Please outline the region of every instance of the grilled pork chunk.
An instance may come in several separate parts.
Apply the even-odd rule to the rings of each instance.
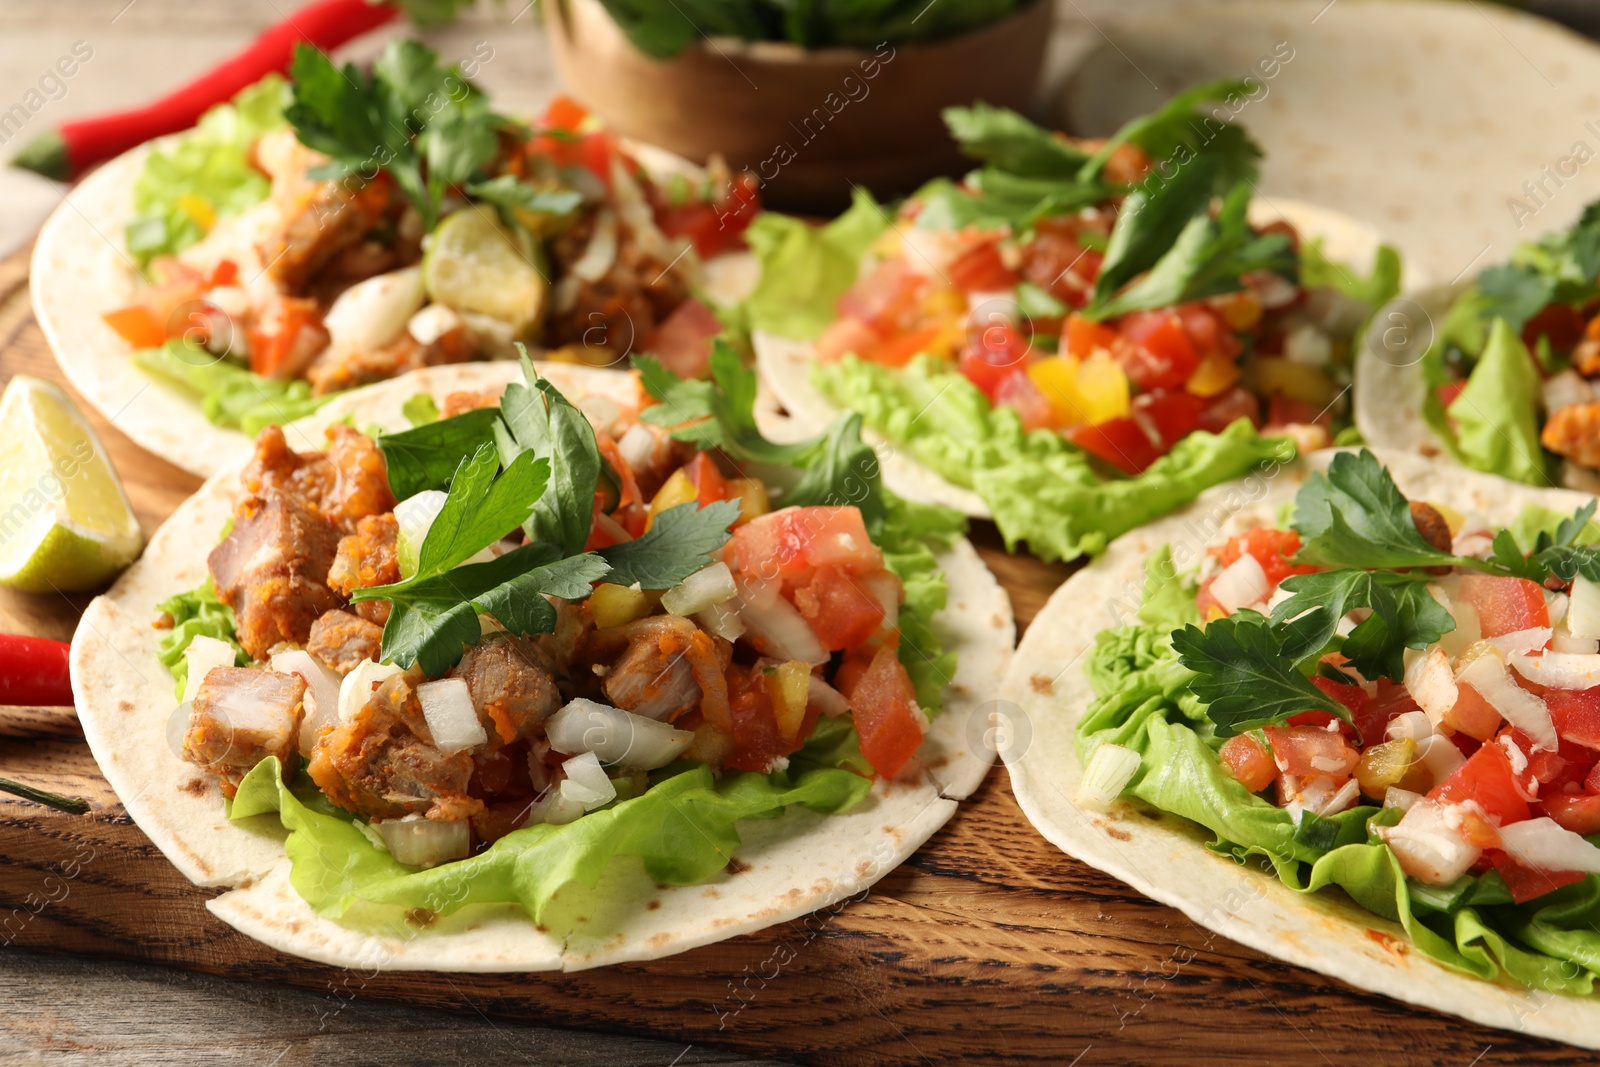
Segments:
[[[297,764],[292,758],[296,753],[305,684],[298,676],[250,668],[218,667],[207,673],[193,701],[190,725],[184,739],[183,758],[218,774],[224,794],[232,797],[245,774],[267,756],[277,756],[283,764],[285,778],[291,776]]]
[[[382,628],[373,622],[342,610],[332,610],[320,616],[311,626],[305,648],[315,659],[342,675],[350,673],[364,660],[378,660],[381,648]]]
[[[337,553],[329,571],[328,584],[342,596],[349,597],[354,590],[396,583],[401,577],[397,559],[397,522],[392,513],[363,517],[358,521],[355,532],[347,535],[339,543]],[[391,607],[388,601],[362,601],[353,605],[352,611],[362,618],[381,625],[387,622]]]
[[[486,731],[500,746],[519,740],[531,740],[542,733],[541,722],[561,706],[562,698],[534,640],[508,634],[488,639],[468,649],[459,664],[449,672],[449,676],[464,679]]]
[[[297,496],[268,489],[265,495],[247,495],[236,507],[233,530],[209,555],[208,564],[219,598],[236,612],[238,642],[256,659],[264,658],[273,647],[285,642],[303,645],[316,618],[341,605],[341,599],[324,582],[337,548],[338,533],[325,517]]]

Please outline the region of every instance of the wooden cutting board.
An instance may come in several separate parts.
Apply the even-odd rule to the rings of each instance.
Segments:
[[[1243,1061],[1415,1064],[1568,1063],[1591,1058],[1575,1050],[1411,1009],[1237,946],[1060,853],[1030,830],[999,767],[947,827],[863,898],[807,918],[658,961],[562,975],[381,974],[326,967],[277,953],[215,920],[203,905],[215,891],[192,887],[132,823],[94,763],[71,709],[0,708],[0,774],[91,801],[91,813],[74,817],[0,794],[0,945],[141,960],[252,981],[292,985],[324,993],[330,1017],[354,998],[388,1000],[563,1026],[671,1038],[816,1064],[905,1064],[968,1060],[997,1064],[1048,1063],[1234,1064]],[[0,262],[0,382],[20,372],[62,380],[27,304],[26,250]],[[148,533],[200,482],[139,449],[88,407]],[[1004,555],[993,528],[979,523],[973,538],[1012,596],[1019,625],[1025,627],[1070,569]],[[88,597],[28,596],[0,589],[0,630],[69,639]]]

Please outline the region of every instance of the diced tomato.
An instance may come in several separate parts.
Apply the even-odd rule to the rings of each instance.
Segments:
[[[788,507],[756,518],[735,529],[726,555],[731,568],[742,573],[769,578],[783,578],[787,590],[809,582],[815,569],[834,567],[852,575],[866,575],[882,567],[882,553],[869,539],[859,509],[853,506]]]
[[[1268,411],[1266,421],[1267,426],[1310,425],[1327,425],[1332,419],[1327,407],[1316,405],[1281,394],[1274,394],[1268,398]]]
[[[799,749],[815,727],[820,712],[809,705],[795,739],[784,738],[775,715],[769,680],[762,670],[733,665],[728,672],[728,696],[733,725],[734,752],[725,761],[725,767],[737,770],[764,772],[770,770],[774,761]]]
[[[1022,272],[1028,279],[1072,307],[1083,307],[1088,301],[1103,259],[1101,254],[1084,248],[1077,239],[1083,224],[1071,215],[1038,220],[1035,238],[1022,250]]]
[[[645,503],[633,469],[610,434],[596,430],[596,446],[620,479],[622,485],[615,487],[618,491],[613,495],[611,487],[605,484],[607,479],[602,478],[596,491],[597,499],[604,505],[604,510],[611,511]]]
[[[884,607],[860,579],[831,568],[818,570],[810,583],[794,590],[794,604],[811,625],[818,638],[827,649],[837,651],[852,648],[865,642],[883,623],[885,616]]]
[[[1218,353],[1230,359],[1239,355],[1243,348],[1242,343],[1217,312],[1203,304],[1190,303],[1178,306],[1175,310],[1190,341],[1201,354]]]
[[[1247,389],[1236,386],[1211,399],[1200,415],[1200,428],[1212,433],[1220,433],[1241,418],[1247,418],[1259,428],[1261,424],[1259,398]]]
[[[1116,330],[1073,313],[1067,318],[1063,340],[1065,352],[1081,359],[1087,358],[1097,349],[1111,350],[1120,336]]]
[[[1426,794],[1430,798],[1446,804],[1474,801],[1483,812],[1500,826],[1529,818],[1528,805],[1517,785],[1508,755],[1498,744],[1485,744],[1442,782]]]
[[[655,214],[657,225],[667,237],[688,237],[701,257],[708,258],[743,245],[744,232],[760,210],[760,199],[755,179],[745,171],[733,176],[728,194],[714,202],[699,201],[658,207]]]
[[[1568,871],[1548,871],[1528,866],[1501,850],[1493,849],[1484,854],[1495,871],[1501,875],[1515,903],[1519,904],[1535,899],[1562,887],[1583,880],[1584,872]]]
[[[1201,358],[1178,316],[1170,311],[1146,311],[1132,313],[1121,320],[1119,328],[1122,337],[1132,342],[1132,346],[1118,346],[1114,351],[1130,380],[1145,389],[1181,389],[1200,362]]]
[[[1557,731],[1562,739],[1590,749],[1600,749],[1600,687],[1580,691],[1551,688],[1544,691],[1543,698],[1549,709]]]
[[[1349,724],[1324,711],[1307,711],[1291,716],[1287,721],[1292,726],[1314,726],[1325,729],[1328,723],[1336,721],[1340,723],[1340,729],[1348,736],[1354,735],[1359,728],[1353,724],[1364,718],[1369,699],[1365,691],[1360,686],[1342,683],[1318,675],[1311,678],[1313,685],[1330,698],[1345,706],[1352,713]],[[1364,744],[1370,745],[1381,739],[1381,732],[1375,737],[1364,732],[1359,735]]]
[[[1469,684],[1462,683],[1457,686],[1458,695],[1456,704],[1444,717],[1444,724],[1458,733],[1483,741],[1489,740],[1499,729],[1503,720],[1501,714]]]
[[[868,668],[856,683],[849,698],[862,753],[880,775],[886,778],[893,778],[912,757],[923,739],[924,721],[916,707],[914,687],[895,650],[885,647],[876,652]]]
[[[1501,732],[1501,737],[1508,738],[1525,756],[1528,764],[1518,776],[1519,782],[1523,784],[1525,794],[1531,798],[1564,791],[1569,784],[1581,786],[1596,761],[1596,753],[1582,746],[1561,738],[1556,752],[1536,747],[1531,737],[1518,728],[1509,727]]]
[[[1467,380],[1462,380],[1440,385],[1435,388],[1435,395],[1440,407],[1447,410],[1468,384]]]
[[[997,242],[984,241],[957,257],[945,270],[945,276],[954,287],[964,293],[1011,290],[1019,283],[1018,275],[1005,265],[999,253]]]
[[[1056,422],[1055,410],[1049,399],[1044,395],[1025,372],[1015,371],[1002,382],[996,391],[994,399],[997,404],[1009,407],[1018,412],[1024,431],[1054,426]]]
[[[1225,771],[1252,793],[1259,792],[1271,785],[1277,776],[1278,772],[1272,757],[1251,734],[1240,734],[1226,740],[1217,754]]]
[[[813,347],[818,361],[831,362],[850,354],[869,360],[882,339],[876,331],[860,319],[853,316],[846,316],[834,320],[817,339]]]
[[[1551,303],[1527,321],[1522,331],[1522,338],[1531,355],[1537,352],[1539,337],[1546,337],[1551,348],[1558,353],[1569,352],[1584,336],[1584,319],[1577,309],[1565,303]]]
[[[1065,434],[1072,443],[1129,475],[1136,475],[1151,465],[1162,453],[1137,421],[1130,416],[1122,416],[1097,424],[1084,424],[1069,429]]]
[[[544,128],[573,132],[588,118],[589,111],[566,94],[558,94],[552,98],[541,121]]]
[[[697,298],[689,297],[674,310],[644,339],[644,350],[655,357],[668,369],[683,378],[705,377],[708,371],[712,341],[724,328],[711,310]]]
[[[690,481],[696,488],[698,505],[702,507],[714,502],[727,499],[728,495],[727,481],[711,458],[709,453],[697,452],[694,458],[683,468]]]
[[[588,538],[585,547],[585,551],[595,551],[634,539],[628,530],[613,518],[602,510],[602,502],[597,499]]]
[[[840,316],[852,316],[883,333],[901,325],[907,314],[916,304],[919,291],[924,285],[923,279],[912,270],[902,257],[884,259],[860,277],[837,301],[836,310]]]
[[[1245,554],[1252,555],[1262,567],[1267,579],[1274,587],[1290,575],[1314,573],[1317,568],[1309,565],[1297,565],[1289,562],[1289,558],[1297,554],[1301,546],[1298,533],[1294,529],[1282,530],[1270,527],[1257,527],[1229,539],[1216,554],[1224,566],[1229,566]]]
[[[1351,705],[1354,725],[1365,745],[1372,745],[1380,742],[1384,739],[1388,723],[1396,717],[1407,712],[1421,710],[1404,686],[1385,678],[1377,680],[1377,693],[1358,707]]]
[[[102,317],[109,326],[134,348],[139,349],[159,347],[166,341],[166,327],[141,303],[105,313]]]
[[[310,298],[280,297],[267,304],[257,322],[249,331],[249,354],[251,371],[267,377],[290,378],[297,376],[309,360],[325,343],[317,302]]]
[[[207,289],[234,285],[239,273],[237,264],[232,259],[224,259],[217,262],[205,284]]]
[[[1586,792],[1594,794],[1600,794],[1600,763],[1596,763],[1589,771],[1585,777],[1583,783],[1583,788]]]
[[[1353,771],[1359,759],[1359,753],[1349,744],[1341,733],[1310,726],[1273,727],[1264,729],[1277,768],[1284,774],[1299,777],[1346,777]]]
[[[1585,836],[1600,832],[1600,796],[1586,793],[1558,793],[1543,796],[1540,803],[1545,813],[1564,828]]]
[[[1031,342],[1008,323],[991,323],[973,332],[961,354],[959,364],[960,371],[991,399],[995,398],[1001,383],[1024,368]],[[936,332],[943,328],[935,327]]]
[[[1183,391],[1158,390],[1136,396],[1132,403],[1132,417],[1145,424],[1147,434],[1152,433],[1159,438],[1165,451],[1199,427],[1201,414],[1205,406],[1203,399]]]
[[[1549,626],[1549,618],[1541,586],[1525,578],[1503,577],[1472,573],[1461,576],[1458,599],[1473,606],[1477,611],[1484,639],[1532,628]]]

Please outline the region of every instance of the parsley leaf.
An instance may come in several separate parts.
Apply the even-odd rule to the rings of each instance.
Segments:
[[[657,403],[644,409],[640,416],[643,421],[667,429],[672,429],[674,438],[695,443],[703,449],[718,448],[721,443],[720,425],[712,419],[712,398],[714,387],[711,381],[695,379],[680,379],[652,356],[641,354],[633,358],[633,366],[639,371],[641,383],[647,392]]]
[[[1411,518],[1409,504],[1375,456],[1365,449],[1358,453],[1340,453],[1333,458],[1325,473],[1314,473],[1296,495],[1293,525],[1303,543],[1296,560],[1325,566],[1387,569],[1454,565],[1464,560],[1430,546],[1422,537]]]
[[[1012,110],[980,102],[971,107],[947,107],[941,114],[948,129],[964,155],[981,162],[991,163],[1001,170],[1024,177],[1068,178],[1074,176],[1090,159],[1089,155],[1063,137],[1046,130]]]
[[[494,204],[509,221],[519,221],[521,217],[529,215],[560,219],[569,218],[582,205],[582,195],[573,189],[555,184],[532,185],[513,175],[505,174],[486,181],[472,182],[464,187],[470,197]]]
[[[638,585],[645,590],[670,589],[711,562],[709,555],[729,540],[731,525],[738,519],[740,510],[738,500],[722,500],[700,507],[693,500],[662,511],[648,530],[640,538],[603,548],[599,554],[611,568],[607,581],[622,585]]]
[[[424,490],[445,488],[463,460],[473,455],[482,444],[494,442],[494,426],[499,420],[499,412],[492,408],[480,408],[446,419],[423,423],[403,432],[379,434],[377,443],[385,458],[390,487],[397,500],[403,500]]]
[[[564,556],[580,552],[587,541],[593,516],[593,501],[603,467],[594,432],[586,417],[546,380],[538,376],[525,349],[521,356],[527,384],[511,383],[504,392],[500,409],[501,421],[493,426],[502,461],[508,464],[520,453],[533,452],[549,458],[551,491],[536,501],[531,516],[524,516],[523,527],[530,541],[548,541],[562,548]]]
[[[1310,710],[1324,711],[1348,722],[1352,718],[1349,709],[1326,695],[1296,668],[1295,661],[1284,652],[1281,633],[1259,614],[1246,610],[1210,622],[1202,629],[1191,624],[1172,633],[1172,642],[1182,665],[1196,674],[1189,687],[1208,707],[1206,712],[1216,726],[1217,736],[1227,737]]]
[[[1180,169],[1171,180],[1159,185],[1136,187],[1125,199],[1120,210],[1097,278],[1091,312],[1106,304],[1120,287],[1138,274],[1151,268],[1172,249],[1179,236],[1199,214],[1209,214],[1213,183],[1218,165],[1214,159],[1202,155]]]
[[[1340,650],[1363,677],[1401,679],[1404,673],[1403,649],[1424,649],[1455,628],[1455,621],[1427,589],[1427,572],[1364,571],[1351,569],[1290,576],[1280,586],[1293,595],[1275,608],[1270,620],[1282,633],[1282,654],[1294,662],[1319,653],[1334,640],[1339,621],[1352,609],[1369,608],[1372,613],[1345,638]]]
[[[1084,166],[1078,177],[1086,181],[1099,175],[1116,150],[1125,143],[1136,144],[1155,159],[1168,160],[1178,167],[1187,166],[1191,157],[1207,154],[1217,161],[1215,192],[1220,192],[1241,182],[1255,179],[1261,151],[1242,129],[1197,111],[1200,105],[1208,101],[1225,101],[1250,94],[1250,86],[1242,80],[1221,80],[1199,85],[1179,93],[1154,112],[1130,120],[1111,137]]]

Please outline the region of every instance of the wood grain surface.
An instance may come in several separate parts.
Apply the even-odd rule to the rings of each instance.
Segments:
[[[1431,1064],[1578,1063],[1592,1058],[1576,1050],[1408,1008],[1239,947],[1054,850],[1031,830],[1011,795],[1004,771],[997,769],[949,825],[866,896],[842,908],[658,961],[562,975],[457,975],[355,972],[289,958],[237,934],[205,911],[210,891],[191,887],[134,826],[97,770],[70,709],[0,709],[0,772],[36,786],[89,799],[91,813],[73,817],[0,795],[0,943],[22,949],[151,962],[281,988],[249,992],[227,984],[174,978],[201,1005],[196,1057],[211,1062],[273,1062],[271,1050],[300,1035],[293,1062],[308,1062],[317,1047],[347,1062],[417,1063],[451,1059],[451,1022],[434,1015],[393,1013],[392,1031],[435,1055],[377,1055],[337,1029],[383,1002],[649,1037],[815,1064],[1048,1063],[1233,1064],[1243,1062]],[[0,998],[10,1026],[62,1034],[63,1048],[102,1039],[115,1022],[58,1017],[87,982],[124,981],[131,999],[161,971],[60,970],[49,959],[11,955],[0,970]],[[107,444],[146,530],[152,529],[199,481],[140,451],[97,415],[86,411]],[[26,304],[25,260],[21,254],[0,262],[0,380],[21,372],[60,379]],[[1069,570],[1003,555],[992,529],[975,532],[1025,625]],[[84,599],[0,592],[0,630],[69,638]],[[282,1031],[230,1031],[229,1001],[263,998],[284,1006]],[[165,1061],[129,1034],[117,1062]],[[550,1044],[506,1059],[585,1061]],[[0,1058],[52,1046],[0,1038]]]

